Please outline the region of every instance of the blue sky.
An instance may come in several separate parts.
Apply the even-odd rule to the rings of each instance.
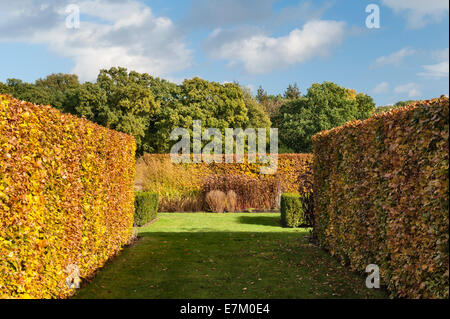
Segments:
[[[0,0],[0,82],[10,78],[18,78],[31,82],[52,73],[77,73],[82,81],[93,81],[101,67],[122,66],[178,82],[196,76],[219,82],[237,81],[255,90],[261,84],[270,94],[282,93],[289,83],[297,83],[303,93],[314,82],[330,81],[371,95],[378,105],[392,104],[400,100],[438,97],[449,92],[449,5],[447,0],[394,0],[364,1],[360,0],[308,1],[280,0],[154,0],[140,1],[94,0],[66,1],[52,0],[36,1],[28,0],[8,1]],[[380,10],[380,28],[367,29],[365,21],[368,15],[365,11],[367,4],[377,4]],[[80,28],[67,28],[66,20],[73,11],[65,12],[68,4],[75,4],[80,12]]]

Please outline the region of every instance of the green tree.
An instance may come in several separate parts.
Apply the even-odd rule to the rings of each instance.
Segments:
[[[71,74],[67,74],[59,73],[49,75],[43,79],[39,79],[35,81],[35,88],[40,91],[47,91],[49,98],[47,103],[61,110],[62,111],[67,112],[67,95],[69,91],[74,89],[80,86],[77,75]]]
[[[10,94],[15,98],[35,103],[37,104],[50,105],[62,111],[65,111],[66,98],[66,94],[68,90],[75,88],[79,85],[78,78],[74,75],[58,73],[60,74],[53,74],[48,76],[44,79],[39,79],[33,84],[24,82],[18,79],[8,79],[6,85],[2,90],[3,91]]]
[[[107,111],[108,108],[107,103],[106,90],[101,89],[99,85],[95,83],[85,82],[85,83],[73,89],[68,90],[66,97],[65,111],[85,118],[96,123],[101,124],[101,120],[100,115]]]
[[[10,94],[14,97],[18,99],[31,102],[36,104],[51,105],[53,101],[52,90],[45,88],[39,88],[32,84],[24,82],[19,79],[7,79],[7,88],[5,91]]]
[[[95,98],[102,103],[101,95],[106,94],[106,104],[97,104],[94,114],[99,124],[135,136],[138,147],[141,147],[141,142],[145,135],[151,117],[159,107],[159,103],[156,102],[150,87],[151,76],[145,73],[143,74],[133,71],[128,72],[126,68],[121,67],[117,68],[113,67],[108,70],[101,70],[97,79],[97,84],[100,90],[91,87],[90,93],[96,92],[100,95]]]
[[[259,103],[260,103],[264,102],[267,98],[267,92],[261,87],[263,86],[259,86],[259,89],[258,87],[256,98]]]
[[[8,85],[2,82],[0,82],[0,93],[6,94],[10,94]]]
[[[77,75],[73,74],[67,74],[59,73],[57,74],[53,74],[49,75],[43,79],[36,80],[35,85],[41,87],[63,92],[69,89],[77,88],[80,84]]]
[[[375,108],[372,98],[364,94],[357,94],[354,90],[350,90],[330,82],[325,82],[321,84],[313,84],[305,96],[299,99],[289,101],[282,106],[274,121],[275,126],[279,128],[279,136],[281,144],[285,147],[291,149],[296,152],[311,152],[312,148],[312,136],[318,132],[342,125],[351,120],[368,118],[373,112]]]
[[[249,122],[247,126],[253,128],[270,128],[271,124],[270,118],[261,105],[256,98],[255,99],[251,93],[250,89],[240,86],[244,96],[244,102],[247,108],[248,112]]]
[[[165,89],[159,88],[165,93],[165,97],[161,101],[161,106],[152,118],[146,136],[143,151],[154,153],[168,153],[174,141],[170,141],[170,134],[172,130],[178,127],[185,128],[192,134],[193,120],[201,120],[203,129],[210,127],[217,128],[223,133],[226,128],[246,128],[253,124],[258,124],[265,123],[264,113],[257,107],[249,97],[246,98],[244,92],[238,84],[232,83],[222,84],[215,82],[211,82],[198,78],[194,78],[189,80],[185,80],[182,85],[175,87],[166,83],[159,83],[159,85],[165,85]],[[253,122],[250,121],[249,114],[254,115]]]
[[[66,95],[66,101],[64,107],[66,111],[86,118],[103,126],[123,132],[134,136],[139,150],[144,146],[142,144],[146,134],[151,118],[159,107],[159,102],[155,101],[153,93],[150,87],[153,79],[149,74],[130,71],[129,73],[126,68],[119,67],[100,71],[96,83],[87,82],[81,85],[75,86],[70,85],[70,77],[65,83],[69,84]]]
[[[268,115],[271,120],[276,117],[281,106],[285,103],[285,99],[280,95],[275,96],[273,95],[269,95],[260,85],[257,91],[256,99],[260,105],[262,110]]]
[[[289,85],[284,94],[284,98],[289,100],[298,99],[301,97],[301,93],[299,87],[298,89],[297,83],[294,83],[294,85],[289,84]]]

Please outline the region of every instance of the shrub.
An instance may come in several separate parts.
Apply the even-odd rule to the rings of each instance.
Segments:
[[[447,96],[439,99],[418,102],[408,106],[377,115],[365,121],[351,122],[342,127],[319,133],[313,138],[314,158],[314,199],[315,211],[314,232],[321,246],[329,250],[332,254],[349,263],[352,269],[363,272],[368,264],[377,264],[380,268],[381,278],[393,296],[411,298],[449,298],[449,222],[448,218],[449,200],[449,101]]]
[[[303,203],[302,198],[299,194],[288,193],[284,193],[281,197],[281,205],[280,209],[281,217],[281,222],[283,226],[290,227],[305,227],[311,225],[310,220],[310,216],[308,216]]]
[[[231,190],[227,192],[226,204],[226,208],[227,212],[235,212],[237,204],[237,197],[236,193],[232,190]]]
[[[188,194],[184,196],[180,195],[172,198],[166,197],[162,197],[159,202],[159,211],[170,212],[199,212],[203,210],[205,205],[203,196],[200,194]]]
[[[144,225],[152,221],[157,217],[158,205],[158,193],[140,192],[136,192],[135,204],[134,225],[139,227]]]
[[[133,137],[100,126],[74,116],[62,113],[48,106],[39,106],[0,95],[0,294],[0,298],[54,298],[65,297],[74,292],[65,285],[65,279],[69,275],[66,270],[77,266],[82,277],[89,277],[123,246],[132,235],[134,207],[135,142]]]
[[[240,211],[244,211],[251,208],[261,210],[268,210],[276,207],[277,197],[280,187],[280,183],[278,179],[274,178],[254,178],[246,175],[226,176],[214,175],[207,178],[204,183],[202,189],[204,194],[214,190],[219,190],[225,193],[231,190],[235,192],[237,199],[236,209]]]
[[[223,191],[214,190],[207,193],[206,196],[205,200],[209,208],[212,212],[223,213],[226,205],[226,199],[227,201],[226,195]]]

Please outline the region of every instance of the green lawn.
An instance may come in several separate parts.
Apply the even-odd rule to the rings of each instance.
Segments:
[[[102,269],[90,284],[79,290],[75,298],[220,298],[228,299],[235,298],[383,298],[387,296],[381,291],[366,289],[364,276],[350,272],[324,251],[308,243],[306,237],[308,230],[282,228],[279,224],[279,214],[266,213],[249,214],[160,213],[158,221],[139,230],[140,240],[134,245],[126,249],[114,260]]]

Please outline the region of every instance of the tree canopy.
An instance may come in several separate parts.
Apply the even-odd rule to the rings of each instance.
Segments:
[[[80,83],[77,76],[73,74],[52,74],[33,83],[27,83],[17,79],[8,79],[5,84],[0,82],[0,92],[9,94],[19,99],[39,104],[51,105],[65,112],[86,118],[103,126],[133,135],[137,140],[138,153],[167,153],[175,142],[170,140],[170,134],[174,128],[184,128],[192,133],[193,120],[201,120],[203,129],[211,127],[217,128],[224,134],[225,128],[268,128],[272,126],[279,129],[280,152],[311,152],[311,136],[320,131],[342,125],[351,120],[369,118],[374,111],[375,105],[370,96],[327,82],[313,84],[303,97],[296,83],[290,84],[283,94],[273,95],[269,94],[260,86],[255,97],[250,90],[237,83],[221,83],[208,81],[197,77],[185,80],[182,84],[176,84],[160,78],[119,67],[101,70],[95,82]]]
[[[284,94],[284,98],[290,100],[297,99],[301,98],[301,94],[300,90],[297,85],[297,83],[294,83],[294,85],[290,84],[289,85]]]
[[[331,82],[324,82],[321,84],[313,84],[308,90],[306,95],[298,99],[287,101],[280,109],[278,114],[274,119],[274,125],[279,128],[279,133],[280,143],[286,147],[296,152],[311,152],[312,148],[312,136],[318,132],[342,125],[349,121],[357,119],[365,119],[371,116],[375,108],[375,104],[370,96],[361,93],[357,94],[354,90],[350,90]]]

